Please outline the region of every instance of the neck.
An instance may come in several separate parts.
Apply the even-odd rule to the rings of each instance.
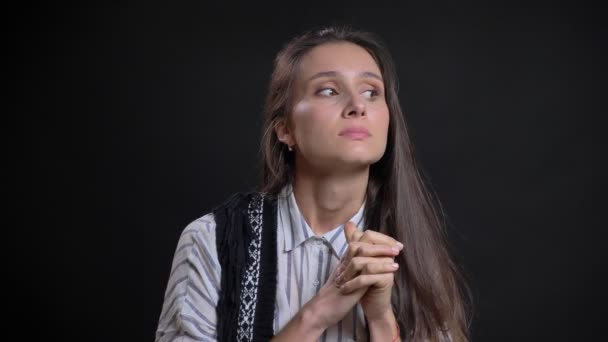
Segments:
[[[301,213],[315,234],[319,236],[324,234],[341,224],[345,224],[360,208],[365,198],[369,175],[369,166],[350,172],[335,174],[319,174],[300,168],[295,174],[293,189],[295,198]]]

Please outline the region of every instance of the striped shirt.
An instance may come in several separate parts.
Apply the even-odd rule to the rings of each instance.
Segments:
[[[217,321],[216,308],[219,298],[221,269],[217,254],[215,239],[215,222],[212,214],[208,214],[189,224],[181,234],[176,250],[156,334],[156,341],[217,341],[216,327]],[[347,249],[347,243],[343,231],[344,225],[340,225],[321,236],[316,236],[301,214],[292,191],[288,185],[280,194],[277,201],[277,257],[278,263],[277,286],[274,317],[274,331],[276,335],[306,303],[315,296],[337,266],[340,259]],[[360,305],[356,305],[342,320],[324,332],[318,341],[368,341],[368,336],[364,316]],[[364,203],[350,220],[362,230]]]

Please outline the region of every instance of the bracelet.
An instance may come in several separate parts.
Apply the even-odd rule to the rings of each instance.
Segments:
[[[393,342],[398,341],[400,338],[400,330],[398,322],[397,324],[397,336],[391,341]]]

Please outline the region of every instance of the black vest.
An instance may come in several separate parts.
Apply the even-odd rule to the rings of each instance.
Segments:
[[[216,308],[218,321],[217,330],[218,341],[269,341],[274,335],[273,324],[277,279],[277,221],[277,199],[263,193],[251,192],[249,193],[237,193],[213,210],[216,223],[216,241],[218,256],[221,267],[221,284],[218,303]]]

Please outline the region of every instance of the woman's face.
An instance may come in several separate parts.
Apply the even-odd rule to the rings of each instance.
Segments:
[[[321,45],[311,50],[301,61],[295,83],[293,110],[287,123],[276,130],[280,140],[294,147],[298,164],[304,163],[321,171],[340,170],[368,166],[381,158],[386,148],[389,119],[389,113],[384,91],[384,84],[380,70],[371,55],[363,48],[352,43],[340,42]]]

